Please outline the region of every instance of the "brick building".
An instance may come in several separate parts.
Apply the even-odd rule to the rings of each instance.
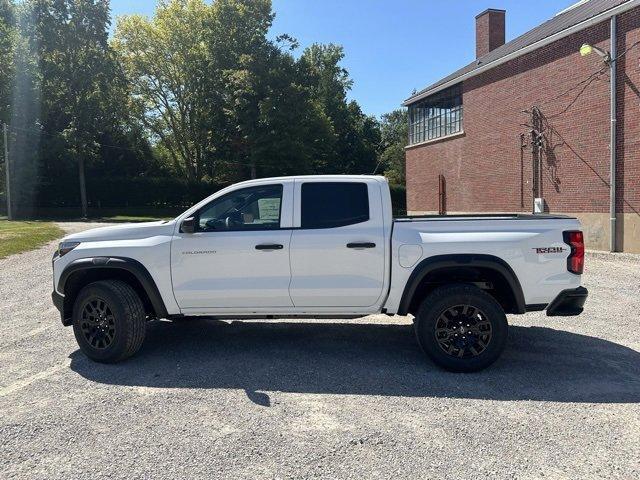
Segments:
[[[619,251],[640,252],[640,0],[583,0],[530,31],[505,44],[505,11],[489,9],[476,17],[476,61],[406,99],[405,105],[409,107],[409,144],[406,148],[407,210],[412,214],[446,212],[451,213],[534,211],[535,202],[545,211],[576,215],[583,223],[588,248],[609,250],[613,231],[614,248]],[[615,102],[611,102],[611,70],[615,71]],[[583,48],[584,43],[597,47],[590,56]],[[615,167],[614,185],[610,182],[612,163]],[[610,150],[612,132],[615,139],[614,155]],[[612,62],[602,55],[611,51]],[[612,204],[615,221],[610,221]]]

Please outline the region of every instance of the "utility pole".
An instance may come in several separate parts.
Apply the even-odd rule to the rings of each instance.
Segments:
[[[3,123],[3,134],[4,152],[5,170],[6,190],[7,216],[8,220],[13,220],[11,199],[10,184],[10,165],[8,145],[8,125],[5,123]]]
[[[88,217],[88,206],[86,192],[85,169],[85,165],[84,158],[81,153],[81,155],[78,160],[79,182],[80,193],[81,199],[81,206],[82,218],[85,219]]]

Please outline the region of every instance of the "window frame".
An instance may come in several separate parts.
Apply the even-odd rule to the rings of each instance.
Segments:
[[[307,230],[314,230],[340,228],[364,223],[371,220],[371,208],[369,184],[367,182],[355,181],[306,181],[301,183],[300,188],[300,226],[296,229]],[[303,193],[304,187],[309,184],[323,186],[332,185],[364,185],[366,196],[367,218],[362,220],[347,222],[349,223],[342,223],[342,222],[326,226],[303,226],[303,205],[304,207]]]
[[[282,223],[282,210],[284,201],[285,189],[285,185],[281,183],[276,183],[272,184],[249,186],[233,190],[213,199],[209,202],[201,207],[193,214],[194,220],[194,233],[202,234],[231,232],[244,232],[267,231],[272,231],[283,230]],[[230,196],[246,190],[259,190],[268,187],[280,187],[280,202],[278,214],[278,222],[277,227],[264,228],[262,224],[256,224],[256,228],[236,228],[220,230],[202,230],[200,226],[200,217],[201,213],[213,204],[222,200]]]
[[[408,146],[436,140],[464,132],[464,126],[463,83],[458,84],[436,93],[424,99],[409,105],[408,110]]]

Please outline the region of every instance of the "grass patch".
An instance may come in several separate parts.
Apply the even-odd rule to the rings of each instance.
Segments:
[[[65,232],[52,222],[24,221],[12,221],[0,220],[0,258],[5,258],[6,256],[31,250],[41,246],[51,241],[64,236]]]

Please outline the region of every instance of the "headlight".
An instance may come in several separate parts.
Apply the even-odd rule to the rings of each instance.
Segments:
[[[58,253],[61,258],[63,256],[75,248],[80,244],[80,242],[68,241],[64,242],[59,243],[58,249]]]

